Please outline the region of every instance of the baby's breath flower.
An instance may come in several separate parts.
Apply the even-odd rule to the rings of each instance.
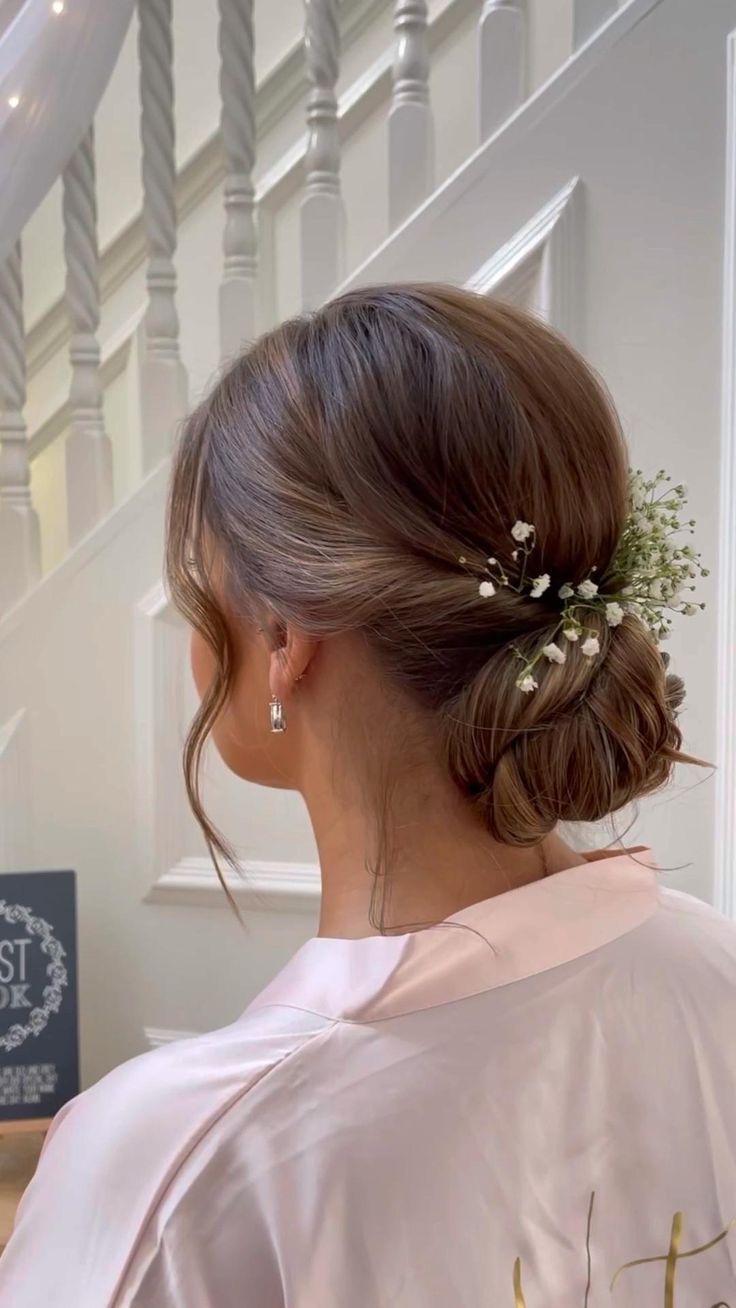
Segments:
[[[670,477],[662,470],[649,479],[639,469],[629,473],[629,511],[614,556],[604,568],[591,567],[590,576],[576,585],[568,582],[558,587],[557,595],[562,604],[557,628],[566,642],[579,643],[583,655],[590,658],[601,653],[601,638],[577,617],[582,608],[603,614],[609,627],[619,627],[628,613],[636,617],[658,643],[668,639],[673,621],[668,613],[678,612],[690,617],[706,606],[685,598],[694,589],[693,580],[710,574],[701,564],[701,555],[690,545],[681,545],[676,536],[694,527],[694,521],[681,522],[687,491],[683,483],[672,487]],[[512,581],[496,558],[487,558],[493,580],[479,580],[479,592],[482,597],[495,595],[498,587],[509,587],[517,593],[540,599],[553,583],[549,573],[528,578],[525,565],[536,547],[536,526],[519,518],[510,530],[519,547],[512,551],[514,563],[521,555],[522,563],[518,574]],[[514,683],[523,693],[537,689],[534,671],[541,658],[557,664],[567,662],[566,650],[553,640],[531,655],[512,646],[523,666]],[[591,579],[598,572],[599,582]]]
[[[534,525],[518,520],[517,520],[511,530],[512,537],[520,543],[524,542],[535,530]]]
[[[538,688],[538,683],[531,674],[528,673],[523,675],[517,680],[516,684],[519,689],[525,693],[529,693],[537,688]]]
[[[549,661],[559,664],[564,664],[566,661],[566,654],[556,643],[552,642],[543,647],[542,653]]]
[[[636,510],[642,509],[646,501],[646,488],[642,472],[638,471],[632,475],[630,485],[630,495],[632,507]]]

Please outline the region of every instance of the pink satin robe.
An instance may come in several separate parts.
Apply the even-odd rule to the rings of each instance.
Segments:
[[[589,863],[479,903],[422,932],[388,938],[310,939],[235,1024],[143,1055],[118,1067],[57,1114],[0,1266],[0,1308],[568,1308],[705,1308],[736,1303],[736,1145],[736,926],[699,901],[661,888],[647,850]]]

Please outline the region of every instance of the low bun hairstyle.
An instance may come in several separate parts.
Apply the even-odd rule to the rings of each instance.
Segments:
[[[570,645],[565,665],[539,664],[539,689],[524,695],[515,684],[520,664],[515,649],[531,655],[551,639],[560,616],[559,585],[595,574],[602,592],[627,584],[611,570],[628,511],[628,455],[615,411],[603,384],[569,344],[540,320],[502,302],[440,285],[393,285],[351,291],[309,315],[292,320],[266,335],[232,365],[187,423],[174,460],[168,524],[167,571],[173,597],[215,650],[219,672],[193,723],[184,758],[190,799],[211,847],[226,852],[201,805],[196,772],[204,740],[229,691],[232,661],[226,626],[206,577],[204,539],[222,553],[235,607],[253,617],[265,601],[280,618],[320,637],[351,631],[363,633],[392,683],[436,725],[436,741],[454,781],[497,840],[514,845],[535,845],[560,821],[599,820],[667,782],[674,761],[697,761],[683,754],[676,718],[683,685],[670,675],[649,631],[631,614],[615,629],[591,612],[590,625],[598,628],[602,654],[592,660]],[[550,573],[551,587],[539,600],[504,587],[487,601],[460,557],[482,562],[491,555],[512,570],[510,528],[518,518],[536,524],[534,571]]]
[[[684,697],[682,680],[664,673],[664,666],[650,635],[638,620],[628,616],[613,633],[599,615],[587,615],[586,625],[598,632],[602,653],[595,661],[570,651],[565,664],[549,666],[538,689],[522,703],[507,666],[499,677],[499,664],[491,659],[461,693],[452,709],[448,745],[451,771],[482,811],[489,830],[502,842],[514,845],[534,845],[560,821],[597,821],[665,784],[680,753],[681,737],[675,715]],[[530,653],[554,637],[538,631],[530,634]]]

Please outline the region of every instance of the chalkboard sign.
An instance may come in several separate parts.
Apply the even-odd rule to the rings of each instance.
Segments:
[[[75,872],[69,871],[0,874],[0,1124],[52,1117],[64,1103],[79,1093],[78,1021]]]

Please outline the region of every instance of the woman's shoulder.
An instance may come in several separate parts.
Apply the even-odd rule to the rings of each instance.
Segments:
[[[149,1104],[158,1091],[167,1092],[172,1082],[189,1088],[189,1096],[201,1090],[208,1099],[215,1088],[221,1093],[237,1092],[298,1051],[325,1027],[326,1020],[318,1015],[298,1009],[255,1006],[256,1002],[231,1024],[203,1033],[172,1040],[120,1063],[80,1096],[78,1102],[99,1095],[127,1094],[133,1086],[146,1090]]]
[[[658,890],[659,919],[683,936],[687,935],[720,938],[726,943],[731,942],[736,950],[736,921],[727,917],[710,903],[690,893],[661,885]]]
[[[652,969],[671,979],[676,978],[695,995],[699,981],[718,997],[718,1009],[725,1003],[732,1011],[736,998],[736,921],[726,917],[712,905],[686,892],[659,885],[657,897],[657,911],[642,929],[645,940],[644,953]]]
[[[98,1147],[109,1131],[111,1144],[122,1151],[131,1140],[137,1143],[145,1135],[156,1153],[172,1135],[186,1139],[191,1134],[200,1135],[206,1126],[285,1060],[295,1055],[327,1026],[326,1019],[297,1009],[263,1008],[248,1010],[234,1023],[210,1032],[174,1040],[122,1062],[62,1108],[52,1124],[44,1151],[50,1149],[52,1141],[66,1132],[95,1130]]]
[[[35,1175],[21,1200],[12,1237],[0,1263],[0,1307],[27,1308],[51,1300],[80,1306],[111,1304],[122,1276],[165,1194],[185,1162],[189,1165],[198,1148],[212,1135],[226,1142],[231,1117],[242,1131],[251,1089],[316,1040],[331,1023],[320,1017],[294,1009],[259,1008],[220,1030],[170,1043],[122,1063],[66,1105],[53,1119]]]

